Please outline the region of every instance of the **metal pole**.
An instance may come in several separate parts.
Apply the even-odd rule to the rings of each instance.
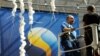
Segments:
[[[93,39],[92,46],[95,50],[96,48],[97,50],[99,42],[98,39],[98,33],[97,28],[97,24],[93,24],[92,26],[91,24],[92,30]]]
[[[58,56],[61,56],[60,44],[60,33],[58,36]]]

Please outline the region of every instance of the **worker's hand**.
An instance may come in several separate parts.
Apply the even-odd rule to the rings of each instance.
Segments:
[[[71,28],[71,31],[74,31],[75,29],[76,28]]]

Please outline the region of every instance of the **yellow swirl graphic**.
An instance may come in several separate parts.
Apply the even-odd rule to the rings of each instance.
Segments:
[[[33,36],[31,32],[28,36],[28,39],[31,44],[45,51],[46,52],[46,56],[51,56],[51,49],[49,45],[45,42],[43,40],[39,35],[35,35]]]

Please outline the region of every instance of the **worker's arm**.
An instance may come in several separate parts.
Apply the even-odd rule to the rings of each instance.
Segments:
[[[75,30],[75,28],[64,28],[63,31],[65,32],[70,31],[70,32]]]

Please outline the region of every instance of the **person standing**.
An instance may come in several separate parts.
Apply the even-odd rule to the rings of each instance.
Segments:
[[[76,47],[76,43],[75,45],[74,41],[76,38],[76,31],[74,31],[75,29],[72,25],[74,22],[74,17],[72,15],[68,15],[65,22],[63,22],[61,26],[62,32],[66,32],[68,33],[64,33],[61,37],[61,44],[64,50],[65,51],[73,49]],[[77,51],[73,51],[75,52],[67,52],[66,51],[65,56],[81,56],[77,54]],[[70,32],[67,32],[68,31]],[[70,36],[69,37],[69,35],[70,35]]]
[[[88,13],[84,14],[83,19],[83,24],[84,26],[92,24],[99,24],[99,18],[97,17],[99,17],[97,13],[95,11],[96,9],[94,5],[91,5],[87,7],[87,12]],[[87,27],[83,29],[85,30],[84,33],[84,37],[86,45],[90,45],[91,44],[93,40],[92,33],[92,28],[91,27]],[[88,47],[87,49],[86,47],[86,55],[88,56],[92,56],[93,55],[92,52],[92,47]]]

